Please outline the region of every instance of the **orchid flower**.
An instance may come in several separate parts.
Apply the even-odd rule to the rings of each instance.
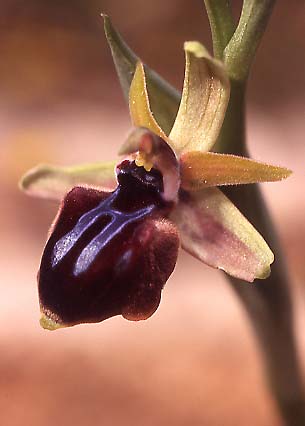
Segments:
[[[274,259],[272,252],[262,237],[218,187],[222,186],[280,180],[288,177],[291,172],[284,168],[257,162],[247,158],[210,152],[217,139],[225,114],[229,98],[230,86],[223,64],[211,56],[199,42],[186,42],[185,47],[186,61],[185,76],[180,106],[173,126],[169,134],[159,125],[151,109],[147,86],[146,70],[142,62],[138,60],[129,91],[129,106],[133,129],[119,151],[122,158],[116,163],[101,163],[70,168],[41,165],[29,171],[21,180],[21,187],[28,194],[62,201],[43,254],[38,276],[40,303],[42,315],[41,324],[44,328],[53,329],[89,322],[98,322],[118,314],[130,320],[146,319],[154,313],[160,302],[162,288],[175,268],[179,246],[207,265],[220,269],[233,276],[251,282],[257,278],[264,279],[270,274],[270,266]]]

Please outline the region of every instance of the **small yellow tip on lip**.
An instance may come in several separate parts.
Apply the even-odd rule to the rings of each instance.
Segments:
[[[53,331],[62,327],[60,324],[55,322],[55,321],[48,317],[43,313],[40,319],[40,323],[41,327],[48,330]]]

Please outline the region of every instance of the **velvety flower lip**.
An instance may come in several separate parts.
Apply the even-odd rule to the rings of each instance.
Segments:
[[[100,163],[71,168],[42,165],[30,170],[23,178],[19,186],[29,194],[58,200],[63,199],[42,257],[39,275],[39,293],[42,316],[41,326],[51,329],[87,322],[97,322],[119,314],[130,320],[146,319],[158,308],[163,287],[175,267],[179,244],[200,261],[249,282],[268,277],[274,255],[262,237],[217,186],[281,180],[289,176],[291,172],[284,168],[254,161],[248,158],[209,152],[214,146],[223,122],[230,94],[230,85],[223,64],[210,56],[206,49],[198,42],[186,42],[184,47],[186,59],[185,75],[181,101],[174,122],[171,121],[172,108],[162,96],[164,85],[128,48],[105,16],[105,29],[123,89],[129,96],[129,105],[133,129],[118,153],[126,158],[115,167],[115,163]]]
[[[75,187],[65,196],[51,234],[43,253],[38,280],[42,319],[41,323],[45,328],[54,329],[86,322],[97,322],[121,313],[125,318],[134,320],[145,319],[152,315],[159,305],[162,288],[175,266],[179,243],[177,229],[167,218],[174,205],[172,201],[165,201],[162,196],[163,190],[163,182],[161,173],[153,168],[148,172],[142,167],[137,166],[133,160],[125,160],[117,166],[118,186],[116,190],[110,193],[89,188]]]

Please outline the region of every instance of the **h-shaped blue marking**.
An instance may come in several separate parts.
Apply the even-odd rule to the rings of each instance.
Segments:
[[[153,210],[155,206],[153,204],[131,213],[122,212],[111,208],[114,200],[120,188],[117,188],[107,199],[102,201],[97,207],[82,215],[77,222],[74,228],[57,241],[54,247],[52,257],[52,268],[56,267],[65,257],[81,237],[100,217],[101,213],[110,217],[110,221],[106,225],[87,245],[78,256],[73,269],[73,275],[77,276],[85,271],[94,261],[99,252],[117,235],[128,225],[150,214]]]

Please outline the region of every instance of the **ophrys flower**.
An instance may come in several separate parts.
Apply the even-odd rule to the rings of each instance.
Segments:
[[[229,97],[229,81],[221,62],[214,60],[198,42],[190,42],[185,44],[186,68],[181,104],[169,136],[162,130],[151,112],[144,66],[140,61],[136,68],[129,92],[130,113],[135,128],[120,149],[120,154],[125,157],[116,168],[117,181],[112,163],[70,169],[41,166],[31,171],[23,178],[22,186],[27,192],[38,195],[64,198],[43,255],[39,275],[39,290],[43,327],[52,329],[84,322],[96,322],[118,314],[133,320],[148,318],[158,306],[162,289],[173,269],[177,258],[179,239],[183,248],[208,265],[221,269],[234,276],[248,281],[269,276],[273,255],[264,239],[216,186],[278,180],[290,175],[289,170],[256,162],[245,158],[208,152],[215,143],[223,121]]]

